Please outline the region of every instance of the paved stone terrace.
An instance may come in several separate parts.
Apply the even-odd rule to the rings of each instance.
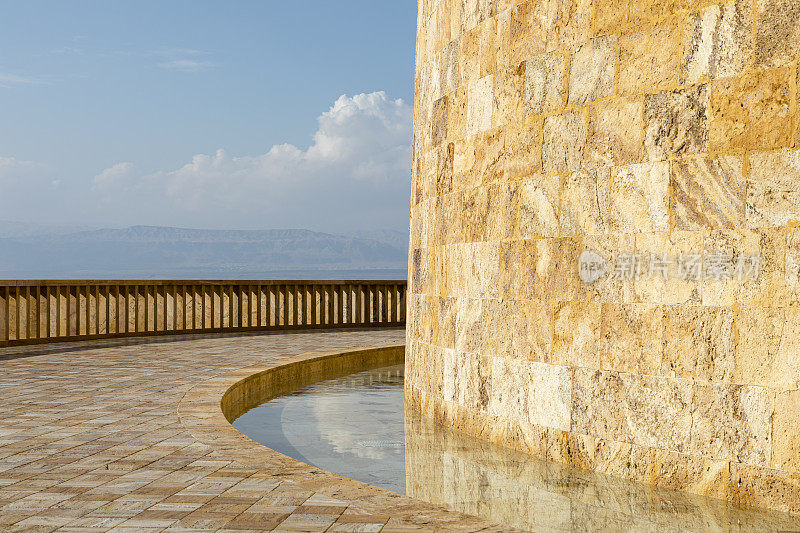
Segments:
[[[341,498],[334,498],[281,479],[280,473],[244,465],[196,439],[181,425],[176,408],[186,392],[197,384],[224,373],[311,352],[403,343],[403,330],[377,330],[115,341],[0,349],[0,531],[267,531],[401,531],[421,528],[388,515],[378,515],[359,510]],[[471,530],[484,530],[487,525],[477,518]],[[441,509],[431,507],[432,515],[441,514]]]

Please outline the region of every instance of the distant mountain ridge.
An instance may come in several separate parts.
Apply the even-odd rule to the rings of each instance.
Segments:
[[[281,273],[302,273],[313,278],[315,272],[325,271],[336,277],[340,271],[361,272],[380,277],[404,275],[407,262],[407,234],[389,230],[360,232],[356,235],[339,235],[300,229],[240,230],[210,230],[154,226],[135,226],[118,229],[107,228],[64,233],[43,233],[26,229],[23,224],[18,228],[17,235],[9,235],[8,226],[0,239],[0,278],[83,278],[90,277],[113,278],[211,278],[272,277]]]

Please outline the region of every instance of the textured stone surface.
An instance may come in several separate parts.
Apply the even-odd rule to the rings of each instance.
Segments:
[[[443,528],[479,529],[488,525],[481,521],[408,499],[405,503],[421,507],[412,514],[427,515],[423,524],[398,518],[409,511],[402,505],[390,510],[397,496],[329,474],[327,482],[319,471],[271,451],[242,436],[225,421],[219,403],[227,387],[253,372],[248,365],[277,365],[293,356],[321,350],[350,349],[367,344],[387,344],[402,341],[403,330],[353,332],[330,332],[257,336],[189,337],[151,342],[140,340],[81,343],[48,348],[7,348],[0,351],[3,367],[0,377],[4,408],[0,423],[3,438],[0,444],[0,530],[9,531],[159,531],[167,529],[181,531],[288,531],[388,531],[432,525],[431,518]],[[196,438],[193,433],[216,416],[222,421],[223,431]],[[181,399],[208,379],[210,395]],[[213,380],[234,372],[234,381],[214,387]]]
[[[669,159],[675,156],[699,153],[707,151],[708,135],[707,121],[709,101],[707,85],[701,85],[679,90],[663,92],[645,97],[645,150],[650,161],[657,161]]]
[[[529,58],[525,63],[525,97],[526,109],[529,113],[536,114],[559,110],[565,105],[564,82],[566,63],[565,57],[556,51]]]
[[[426,398],[439,419],[477,436],[550,459],[674,489],[800,512],[797,463],[795,392],[800,389],[800,69],[800,3],[796,0],[517,0],[420,2],[413,166],[410,278],[421,301],[409,310],[412,327],[410,350],[424,352],[434,375],[408,387]],[[570,419],[545,416],[533,390],[531,363],[553,365],[548,391],[558,390],[560,367],[572,371]],[[449,355],[457,379],[469,382],[461,399],[448,389],[458,409],[438,397],[439,363],[454,348],[462,359]],[[483,358],[490,360],[491,378],[465,378]],[[449,309],[458,309],[452,348]],[[580,278],[588,259],[597,269],[591,277]],[[717,520],[697,517],[713,531]],[[440,298],[456,299],[450,308],[438,304]]]
[[[672,192],[672,200],[671,211],[674,217],[675,228],[681,230],[692,230],[734,228],[746,225],[745,210],[746,184],[744,174],[744,165],[741,157],[734,156],[714,157],[702,156],[695,158],[680,160],[673,163],[670,184]]]
[[[614,87],[616,37],[598,37],[579,47],[572,55],[570,63],[571,67],[568,104],[584,104],[611,95]]]

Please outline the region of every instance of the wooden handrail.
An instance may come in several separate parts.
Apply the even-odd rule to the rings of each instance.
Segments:
[[[401,280],[341,280],[329,281],[307,280],[62,280],[0,280],[0,346],[5,346],[132,336],[353,327],[403,326],[406,318],[406,282]]]

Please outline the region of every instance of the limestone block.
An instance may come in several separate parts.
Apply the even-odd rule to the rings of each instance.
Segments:
[[[623,277],[615,277],[613,273],[615,263],[622,253],[631,257],[635,252],[635,237],[632,233],[628,235],[620,234],[605,234],[603,235],[587,235],[582,238],[583,245],[582,250],[590,251],[599,255],[604,259],[607,266],[607,272],[605,276],[592,283],[580,282],[578,286],[578,300],[602,303],[630,303],[634,301],[633,294],[633,281]]]
[[[667,196],[670,173],[670,162],[657,162],[628,165],[613,168],[610,189],[610,211],[609,226],[612,231],[626,233],[664,231],[669,230],[668,194]]]
[[[797,224],[800,220],[800,191],[784,191],[772,189],[753,184],[748,187],[746,203],[747,226],[751,228],[763,228],[778,227]]]
[[[677,258],[682,254],[686,255],[702,253],[704,243],[702,234],[686,231],[675,231],[668,233],[663,232],[635,234],[635,252],[641,263],[642,274],[632,279],[632,302],[639,303],[680,305],[697,305],[701,303],[702,293],[702,280],[682,275]]]
[[[778,469],[796,473],[800,473],[800,389],[776,392],[772,431],[772,467]]]
[[[603,304],[601,324],[601,369],[615,371],[655,375],[659,374],[662,364],[664,345],[664,307],[656,305],[634,304]]]
[[[792,128],[790,80],[794,73],[788,67],[769,70],[751,72],[741,77],[717,80],[711,84],[711,109],[709,125],[709,150],[722,150],[762,149],[788,147],[792,142]]]
[[[492,241],[509,241],[518,234],[517,226],[519,203],[519,187],[517,183],[501,183],[487,187],[488,203],[488,214],[486,220],[485,240]]]
[[[509,33],[509,46],[508,55],[510,64],[518,63],[547,51],[547,36],[548,26],[541,15],[546,8],[546,0],[529,0],[514,7],[511,11],[508,29]]]
[[[551,52],[534,56],[525,62],[525,102],[527,112],[534,114],[541,114],[546,112],[557,111],[563,108],[565,104],[565,80],[566,58],[561,52]]]
[[[525,82],[525,62],[520,64],[500,69],[495,73],[494,89],[493,127],[499,127],[516,121],[524,116]]]
[[[636,24],[644,22],[649,22],[659,18],[671,16],[676,14],[683,10],[693,10],[708,3],[707,0],[630,0],[629,18],[632,23]]]
[[[451,193],[453,190],[453,169],[454,147],[454,143],[447,143],[439,147],[435,152],[436,156],[435,167],[435,185],[434,196],[439,196]]]
[[[449,94],[457,89],[460,84],[459,63],[460,42],[456,39],[447,43],[443,48],[441,54],[441,77],[440,75],[441,90],[445,95]]]
[[[598,102],[589,108],[588,115],[588,130],[586,154],[586,164],[589,169],[604,166],[621,165],[641,162],[644,142],[644,104],[642,98],[622,98],[617,100]]]
[[[678,160],[673,163],[670,186],[672,192],[671,207],[676,229],[691,230],[733,228],[739,228],[745,225],[745,201],[746,185],[743,161],[740,156],[702,156],[695,158]]]
[[[476,148],[475,143],[476,135],[462,141],[457,141],[453,143],[453,190],[458,191],[476,187],[482,183],[481,175],[474,172],[475,164]]]
[[[594,235],[607,233],[609,221],[609,190],[611,169],[607,167],[596,169],[578,171],[565,177],[561,193],[560,217],[560,235]]]
[[[523,347],[518,351],[534,361],[545,362],[550,361],[552,352],[553,330],[553,318],[548,301],[544,300],[533,299],[531,300],[522,300],[520,313],[525,323],[523,333],[522,341],[528,348]]]
[[[491,18],[484,21],[479,25],[478,30],[480,32],[479,43],[479,51],[480,55],[479,62],[479,67],[480,77],[491,75],[498,70],[497,63],[496,43],[497,35],[497,22],[495,18]]]
[[[482,343],[485,317],[483,309],[484,308],[482,300],[470,298],[459,298],[457,305],[455,343],[455,349],[460,353],[480,353],[482,350]]]
[[[715,263],[719,263],[721,270],[726,268],[731,275],[715,277],[708,268],[701,275],[703,282],[702,295],[703,305],[718,305],[731,306],[740,301],[741,291],[744,279],[740,280],[733,275],[735,266],[739,259],[761,255],[761,235],[754,231],[738,230],[713,230],[706,235],[703,253],[706,265],[710,265],[713,257]]]
[[[496,128],[485,132],[472,140],[472,145],[474,148],[474,158],[472,162],[472,180],[469,182],[479,185],[487,185],[502,181],[505,163],[504,161],[505,155],[505,141],[504,130],[500,128]]]
[[[491,385],[488,408],[490,414],[504,418],[522,421],[527,414],[529,396],[525,386],[527,374],[523,369],[523,365],[530,364],[522,360],[508,359],[501,357],[492,357]]]
[[[624,374],[626,402],[623,407],[632,442],[638,445],[677,451],[682,454],[689,450],[692,422],[692,415],[691,411],[693,387],[691,382],[681,379],[639,374]],[[666,425],[663,420],[670,420]]]
[[[591,31],[593,8],[592,0],[550,0],[546,17],[548,25],[547,44],[549,50],[564,47],[571,48],[589,38]],[[540,13],[543,13],[540,6]]]
[[[595,457],[596,437],[558,429],[547,429],[547,436],[548,444],[546,457],[549,464],[556,465],[568,465],[583,470],[591,470],[595,463]],[[580,475],[577,471],[563,474],[568,480],[579,483]],[[582,503],[578,496],[571,503],[575,512],[574,505]],[[592,498],[587,493],[585,497]],[[558,467],[554,468],[558,472]]]
[[[666,376],[713,383],[728,383],[733,380],[735,360],[734,314],[730,309],[718,307],[686,306],[681,305],[665,307],[665,346],[661,373]]]
[[[442,97],[434,102],[429,121],[430,128],[426,145],[431,147],[435,147],[447,139],[447,125],[448,121],[447,116],[448,108],[447,97]]]
[[[751,66],[753,47],[753,14],[752,3],[748,0],[733,0],[718,4],[713,4],[698,12],[690,14],[684,24],[685,55],[682,67],[682,78],[685,83],[693,84],[705,79],[725,78],[740,75]]]
[[[646,96],[644,101],[645,111],[645,151],[650,161],[659,161],[682,155],[706,152],[708,144],[708,121],[709,93],[707,84],[672,91],[668,91]]]
[[[543,132],[543,160],[545,171],[549,173],[561,173],[574,172],[582,166],[587,136],[587,125],[585,115],[577,113],[570,112],[562,114],[545,118]]]
[[[491,128],[492,124],[493,96],[493,87],[494,77],[490,75],[470,83],[468,90],[466,133],[468,137],[487,130]]]
[[[452,141],[456,141],[464,139],[466,135],[467,103],[468,103],[467,92],[467,86],[462,85],[448,95],[447,128],[448,139]]]
[[[649,482],[661,487],[674,490],[701,494],[715,498],[726,498],[729,477],[728,461],[700,457],[663,449],[653,449],[652,454],[652,476]],[[697,527],[697,521],[692,521],[692,525],[686,527]]]
[[[539,175],[521,182],[519,186],[518,234],[520,238],[525,239],[536,237],[558,237],[558,230],[559,180],[558,176],[548,175]]]
[[[505,127],[504,176],[505,180],[519,180],[537,175],[542,172],[542,130],[543,124],[542,120],[531,115],[526,115],[523,120],[510,123]]]
[[[724,384],[720,385],[697,385],[694,389],[692,412],[693,423],[691,449],[693,455],[703,456],[761,466],[769,466],[772,446],[772,417],[774,405],[773,392],[763,387]]]
[[[594,11],[592,31],[593,35],[606,34],[612,34],[627,26],[628,22],[628,0],[594,0]]]
[[[501,243],[500,254],[500,281],[499,294],[500,298],[516,300],[525,300],[534,298],[534,283],[536,256],[536,242],[532,240],[516,240]]]
[[[535,240],[536,254],[533,291],[536,299],[544,300],[576,301],[580,290],[579,285],[580,281],[577,274],[578,260],[582,250],[580,238],[565,237],[554,239],[539,239]]]
[[[627,429],[624,413],[624,408],[626,400],[626,391],[625,382],[619,372],[576,368],[573,372],[572,432],[592,435],[620,442],[631,442],[631,436]]]
[[[527,372],[526,387],[528,395],[527,402],[527,421],[533,424],[569,431],[571,423],[572,373],[569,367],[537,362],[526,362],[523,367]]]
[[[800,474],[730,462],[730,482],[728,486],[728,498],[735,504],[750,507],[754,506],[765,507],[785,512],[800,513]]]
[[[553,307],[553,349],[551,362],[555,364],[592,369],[600,369],[600,354],[601,304],[588,302],[554,302]]]
[[[797,355],[800,344],[797,338],[800,327],[800,317],[796,308],[772,309],[743,307],[737,315],[735,323],[738,341],[736,348],[735,361],[734,382],[775,388],[779,390],[787,390],[800,388],[800,359]]]
[[[788,65],[800,55],[800,3],[796,0],[757,0],[757,27],[755,49],[756,68],[768,68]]]
[[[529,341],[528,326],[535,327],[535,324],[528,324],[523,301],[513,300],[501,300],[490,306],[494,315],[490,319],[494,327],[492,333],[493,337],[489,354],[502,358],[531,360],[532,346]]]
[[[602,98],[609,96],[613,93],[616,58],[616,48],[617,40],[616,36],[603,36],[592,39],[579,47],[573,52],[570,64],[571,66],[568,103],[581,105]]]
[[[756,186],[779,191],[789,191],[800,190],[800,150],[784,149],[780,150],[753,152],[749,154],[751,170],[748,181]]]
[[[786,228],[780,227],[758,230],[756,233],[759,240],[758,254],[760,258],[759,274],[757,278],[752,277],[746,278],[740,283],[738,294],[738,301],[741,305],[748,306],[778,307],[787,305],[788,291],[785,275],[785,260],[787,252],[786,243]]]
[[[462,31],[466,31],[488,19],[496,15],[496,0],[461,0],[461,4],[460,15]]]
[[[676,86],[679,82],[680,44],[680,32],[677,22],[668,21],[652,27],[642,27],[632,32],[621,35],[619,39],[619,91],[625,95],[637,94],[656,89]]]
[[[787,298],[787,305],[798,305],[800,302],[800,229],[794,228],[788,228],[786,234],[786,249],[784,275]]]

